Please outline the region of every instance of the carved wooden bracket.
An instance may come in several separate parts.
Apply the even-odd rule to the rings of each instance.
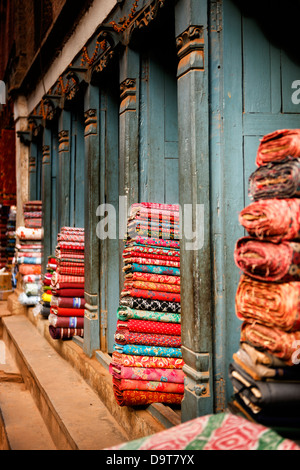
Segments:
[[[204,70],[204,45],[203,26],[191,26],[179,36],[178,36],[176,40],[177,52],[179,59],[178,69],[177,76],[179,77],[184,74],[192,70]]]
[[[59,141],[59,145],[58,149],[59,153],[64,152],[68,152],[69,150],[69,131],[65,130],[61,130],[58,135]]]
[[[48,145],[44,145],[42,149],[42,164],[44,165],[46,164],[50,164],[50,146]]]
[[[31,135],[30,131],[17,131],[17,135],[22,143],[27,146],[29,146],[31,142]]]
[[[31,173],[36,171],[36,158],[32,156],[29,159],[29,172]]]
[[[90,109],[84,113],[85,124],[85,128],[84,135],[86,137],[90,135],[96,135],[98,131],[98,127],[97,110],[95,109]]]
[[[136,79],[126,78],[120,85],[120,96],[121,100],[120,109],[120,113],[127,110],[136,110]]]

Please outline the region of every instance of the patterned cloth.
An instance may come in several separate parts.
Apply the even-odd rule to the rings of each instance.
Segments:
[[[300,199],[267,199],[254,202],[240,212],[239,219],[240,224],[246,229],[250,236],[256,237],[260,239],[268,240],[277,243],[283,240],[291,240],[300,238]]]
[[[156,334],[151,334],[136,332],[125,331],[124,329],[120,330],[117,329],[115,336],[115,342],[122,345],[129,344],[137,345],[154,346],[173,348],[179,348],[181,345],[181,336],[170,335]]]
[[[83,337],[84,335],[84,329],[66,328],[56,328],[51,325],[49,325],[49,332],[51,337],[56,340],[61,339],[65,340],[73,338],[75,336]]]
[[[218,413],[220,414],[207,415],[191,420],[161,432],[112,447],[107,450],[169,450],[173,451],[178,450],[241,450],[300,450],[299,446],[291,440],[282,437],[273,430],[259,424],[251,422],[243,417],[237,416],[230,413]]]
[[[127,296],[120,299],[120,306],[125,307],[129,307],[133,309],[149,311],[165,312],[172,313],[181,313],[180,302],[173,302],[165,301],[140,298],[136,298]]]
[[[152,403],[180,404],[183,398],[183,394],[179,393],[156,392],[152,391],[128,390],[120,390],[113,379],[113,389],[116,400],[119,406],[135,406],[148,405]]]
[[[181,323],[170,323],[151,321],[137,320],[133,320],[123,321],[117,320],[117,330],[123,330],[121,329],[127,330],[132,332],[136,332],[153,333],[167,335],[175,335],[180,336],[181,332]]]
[[[64,328],[83,329],[84,327],[84,318],[82,317],[75,316],[71,317],[67,317],[59,316],[50,312],[48,319],[49,320],[49,324],[56,328],[58,327],[60,328]]]
[[[124,266],[123,270],[126,274],[134,272],[138,272],[155,274],[162,275],[170,275],[179,276],[180,274],[180,268],[178,267],[162,266],[164,265],[157,266],[149,264],[145,264],[137,262],[133,262],[129,264],[127,264]]]
[[[16,230],[16,236],[19,237],[20,240],[41,240],[42,238],[42,229],[40,228],[28,228],[20,226]]]
[[[134,289],[139,289],[153,291],[167,292],[174,293],[180,293],[180,285],[169,284],[165,284],[156,282],[142,281],[137,280],[135,281],[131,281],[125,280],[124,285],[124,290],[129,289],[129,290]]]
[[[157,355],[158,356],[144,355],[133,355],[125,353],[124,354],[114,351],[112,355],[112,364],[115,365],[126,367],[154,368],[157,369],[159,368],[164,369],[182,369],[184,363],[182,358],[173,357]]]
[[[140,378],[136,379],[119,379],[113,376],[113,386],[117,388],[120,391],[133,390],[146,391],[168,393],[177,393],[184,394],[184,386],[183,384],[167,382],[162,381],[146,380],[141,380]]]
[[[264,281],[279,282],[297,281],[300,280],[300,243],[287,242],[283,242],[276,244],[267,241],[263,241],[248,237],[244,237],[237,241],[234,253],[234,258],[237,266],[246,274],[258,280]]]
[[[282,163],[268,164],[269,165],[259,167],[256,171],[251,174],[249,180],[249,197],[254,200],[274,198],[292,198],[300,196],[300,162],[297,158],[296,160],[288,160]]]
[[[125,285],[123,292],[122,290],[121,295],[122,296],[130,296],[140,298],[151,299],[171,302],[175,302],[180,303],[180,294],[179,294],[168,292],[153,291],[141,289],[137,289],[133,288],[131,289],[127,289]]]
[[[130,273],[125,276],[125,282],[130,281],[145,281],[154,283],[158,283],[176,285],[180,286],[180,276],[171,276],[148,273],[135,272],[131,273]]]
[[[161,382],[168,383],[176,383],[183,384],[185,375],[181,369],[169,369],[163,368],[145,367],[129,367],[119,366],[118,364],[110,363],[110,373],[118,379],[126,379]]]
[[[257,152],[256,161],[257,166],[265,165],[270,162],[273,163],[273,162],[285,160],[287,158],[300,158],[300,129],[283,129],[281,130],[277,130],[266,135],[262,138]]]
[[[127,320],[134,319],[159,322],[176,323],[181,323],[181,316],[182,315],[178,314],[159,312],[154,312],[142,310],[132,309],[129,307],[123,307],[119,306],[117,314],[119,320]]]
[[[268,282],[255,281],[247,276],[242,276],[239,283],[236,295],[235,303],[236,309],[236,314],[238,318],[244,321],[255,322],[259,322],[270,327],[275,327],[287,331],[297,331],[300,327],[300,306],[299,302],[300,288],[300,282],[290,282],[279,284]]]
[[[182,353],[180,347],[172,347],[152,346],[142,345],[128,344],[124,345],[118,344],[114,344],[114,351],[123,354],[129,355],[148,356],[153,356],[169,358],[182,358]]]
[[[129,240],[126,243],[126,247],[144,246],[159,247],[164,247],[169,248],[180,249],[180,242],[175,240],[160,239],[158,238],[145,237],[138,235],[133,239]]]

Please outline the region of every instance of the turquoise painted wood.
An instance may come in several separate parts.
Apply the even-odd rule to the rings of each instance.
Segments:
[[[260,138],[264,135],[277,129],[286,128],[298,128],[300,124],[299,107],[292,102],[292,83],[300,77],[300,69],[284,50],[280,50],[270,38],[266,36],[254,17],[244,16],[237,6],[231,1],[224,1],[217,20],[211,8],[210,90],[212,107],[210,132],[211,188],[213,257],[214,277],[214,351],[215,405],[216,411],[223,411],[232,395],[232,387],[228,377],[228,366],[232,358],[232,354],[239,348],[240,329],[241,323],[235,316],[235,297],[240,275],[233,258],[234,247],[238,238],[245,234],[238,222],[238,215],[242,208],[251,202],[248,196],[248,178],[255,169],[255,160]],[[211,2],[211,6],[216,6],[216,2]],[[218,32],[217,22],[221,26]]]
[[[58,193],[59,170],[58,165],[58,126],[57,121],[53,126],[52,130],[51,151],[52,149],[51,160],[51,247],[50,254],[55,256],[55,249],[57,244],[58,226],[59,216]]]
[[[84,227],[84,129],[83,108],[83,104],[77,107],[71,114],[71,127],[70,150],[70,205],[69,209],[70,213],[69,218],[70,222],[70,226]]]

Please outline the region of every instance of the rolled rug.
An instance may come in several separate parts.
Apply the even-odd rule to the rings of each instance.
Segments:
[[[61,339],[65,340],[73,338],[74,336],[78,336],[83,337],[84,333],[84,329],[64,328],[56,328],[51,325],[49,325],[49,332],[51,337],[56,340]]]
[[[292,240],[300,238],[300,199],[269,199],[253,202],[242,210],[239,215],[239,222],[247,231],[249,235],[255,237],[277,243],[284,240]]]
[[[285,361],[286,365],[293,366],[299,361],[299,357],[300,331],[290,332],[286,332],[279,328],[271,327],[265,325],[257,322],[243,322],[241,330],[241,336],[240,338],[241,342],[246,342],[254,347],[268,352]]]
[[[50,326],[51,325],[55,327],[55,328],[59,327],[60,328],[66,328],[83,329],[84,327],[84,317],[71,317],[59,316],[51,312],[48,318]]]
[[[300,157],[300,129],[280,129],[265,135],[261,140],[258,149],[256,158],[256,162],[257,166],[265,165],[271,162],[282,161],[288,157],[292,158],[296,158]]]
[[[296,243],[284,241],[278,244],[249,237],[243,237],[237,241],[234,252],[234,259],[236,264],[244,273],[257,280],[275,282],[281,282],[296,281],[300,280],[300,243]]]
[[[261,166],[252,173],[249,178],[249,197],[254,200],[274,198],[294,198],[300,196],[300,163],[299,159],[291,160],[290,159],[281,163],[270,163],[265,166]]]
[[[236,295],[235,302],[236,316],[243,321],[256,322],[260,322],[267,326],[272,327],[286,331],[297,331],[300,327],[300,305],[299,301],[300,289],[300,282],[290,282],[278,284],[276,283],[257,281],[243,274],[240,279]]]

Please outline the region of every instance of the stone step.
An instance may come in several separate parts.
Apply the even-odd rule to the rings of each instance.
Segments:
[[[30,393],[49,431],[57,450],[100,450],[127,441],[128,437],[125,432],[111,415],[98,396],[75,369],[53,349],[46,339],[40,334],[26,316],[20,315],[2,317],[3,333],[3,339],[14,359],[23,378],[25,387]]]

